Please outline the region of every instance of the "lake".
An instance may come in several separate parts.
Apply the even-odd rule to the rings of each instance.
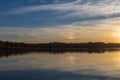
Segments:
[[[99,53],[95,52],[91,53],[85,52],[70,52],[58,53],[40,52],[29,52],[24,54],[18,53],[20,54],[14,54],[10,55],[6,54],[7,55],[2,55],[0,59],[0,80],[120,80],[120,51],[115,51],[109,52],[111,51],[108,51]]]

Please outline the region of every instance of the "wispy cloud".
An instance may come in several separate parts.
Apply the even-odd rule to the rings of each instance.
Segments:
[[[43,27],[48,27],[62,25],[68,25],[76,23],[78,23],[78,22],[83,26],[82,24],[84,23],[84,25],[90,24],[92,20],[95,21],[91,24],[96,24],[96,20],[98,25],[103,20],[114,18],[119,18],[120,16],[120,1],[118,0],[27,0],[30,4],[32,1],[34,4],[31,5],[27,3],[25,5],[20,6],[12,7],[8,10],[1,12],[4,13],[4,18],[1,14],[0,17],[0,22],[1,26],[13,26],[32,27],[36,26]],[[40,4],[37,4],[33,2],[38,2]],[[98,22],[99,19],[99,23]]]
[[[120,23],[119,22],[119,17],[117,22],[116,20],[112,19],[108,21],[104,21],[100,23],[102,24],[91,25],[92,23],[84,26],[84,24],[83,22],[83,26],[79,26],[81,25],[80,23],[76,23],[68,25],[62,25],[51,27],[46,27],[42,28],[38,27],[34,28],[27,28],[23,27],[25,28],[20,27],[22,28],[12,27],[0,27],[0,35],[8,35],[10,36],[15,35],[19,36],[15,39],[12,40],[16,41],[14,40],[19,41],[20,41],[22,40],[20,39],[24,39],[21,41],[23,41],[28,42],[46,42],[55,41],[72,42],[83,42],[83,41],[87,42],[88,40],[91,41],[101,41],[100,39],[102,39],[102,41],[110,42],[112,42],[114,38],[115,39],[117,40],[114,35],[115,34],[120,32],[120,28],[119,27]],[[108,23],[111,22],[113,23]]]
[[[34,20],[42,25],[42,26],[44,25],[48,26],[47,25],[51,26],[49,25],[61,25],[74,23],[79,22],[85,21],[98,20],[102,20],[111,18],[115,18],[120,17],[120,8],[119,4],[120,4],[119,0],[77,0],[66,2],[64,2],[62,3],[57,0],[52,0],[54,1],[58,1],[58,3],[50,4],[38,5],[22,7],[18,7],[11,10],[10,11],[9,13],[18,15],[22,15],[30,13],[34,13],[39,12],[37,13],[44,11],[42,12],[46,11],[50,11],[53,13],[45,13],[46,15],[41,14],[45,17],[43,18],[41,18],[43,16],[37,16],[37,19],[36,17],[29,19],[30,21]],[[48,16],[49,14],[49,18],[47,18]],[[38,17],[40,17],[40,18],[39,20]],[[66,13],[64,14],[61,13]],[[41,23],[39,22],[42,21]],[[35,0],[31,0],[33,1]]]
[[[120,9],[119,3],[120,5],[119,0],[94,0],[96,1],[92,0],[84,0],[86,1],[82,0],[75,0],[77,1],[73,1],[68,3],[65,3],[55,4],[45,5],[29,6],[17,8],[15,9],[13,9],[13,13],[17,14],[21,14],[24,13],[37,11],[44,10],[54,10],[63,11],[67,11],[71,10],[76,12],[78,13],[75,13],[80,15],[79,13],[81,12],[81,14],[84,13],[92,13],[93,11],[93,14],[99,14],[97,13],[101,14],[99,13],[103,14],[101,13],[105,14],[110,13],[120,12],[119,7]]]
[[[17,5],[15,8],[14,5],[18,4],[17,3],[16,1],[11,8],[8,8],[1,12],[3,13],[7,13],[2,16],[0,13],[0,38],[2,39],[6,38],[2,36],[5,36],[11,40],[13,40],[13,38],[9,38],[13,35],[14,39],[15,40],[20,41],[22,38],[22,41],[26,41],[33,42],[31,41],[40,42],[60,41],[67,42],[73,42],[92,41],[101,41],[98,39],[102,39],[104,41],[108,41],[108,42],[117,40],[113,34],[119,34],[120,30],[119,25],[120,27],[120,4],[119,0],[26,0],[29,2],[27,3],[23,2],[21,6]],[[39,4],[34,3],[34,2],[38,2]],[[24,6],[23,3],[25,4]]]

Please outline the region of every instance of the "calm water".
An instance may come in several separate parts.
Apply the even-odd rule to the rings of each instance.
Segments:
[[[12,55],[8,57],[4,57],[4,56],[0,58],[0,80],[120,80],[120,52],[114,52],[96,53],[89,54],[87,53],[77,53],[71,52],[73,53],[67,52],[69,53],[57,54],[43,53],[31,52],[33,53],[29,53],[22,55]]]

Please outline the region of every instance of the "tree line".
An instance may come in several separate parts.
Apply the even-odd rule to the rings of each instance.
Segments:
[[[73,49],[88,48],[120,48],[120,43],[110,43],[98,42],[94,42],[80,43],[69,43],[57,42],[43,43],[34,44],[30,43],[22,43],[16,42],[2,41],[1,39],[0,44],[0,48],[16,48],[31,49]]]

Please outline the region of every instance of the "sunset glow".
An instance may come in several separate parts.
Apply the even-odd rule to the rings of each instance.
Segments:
[[[34,43],[49,42],[55,42],[53,41],[62,42],[90,42],[88,41],[95,42],[100,42],[98,41],[105,42],[120,42],[120,10],[119,1],[117,0],[95,0],[97,1],[91,0],[68,0],[53,0],[49,1],[41,0],[33,0],[25,2],[23,1],[16,1],[12,0],[9,4],[9,2],[2,1],[1,4],[4,3],[4,5],[1,5],[1,9],[2,13],[0,15],[0,39],[3,40],[13,41],[20,42],[30,42]],[[6,7],[3,11],[3,7]],[[12,5],[12,4],[16,4],[17,5]]]
[[[120,80],[120,0],[0,0],[0,80]]]

